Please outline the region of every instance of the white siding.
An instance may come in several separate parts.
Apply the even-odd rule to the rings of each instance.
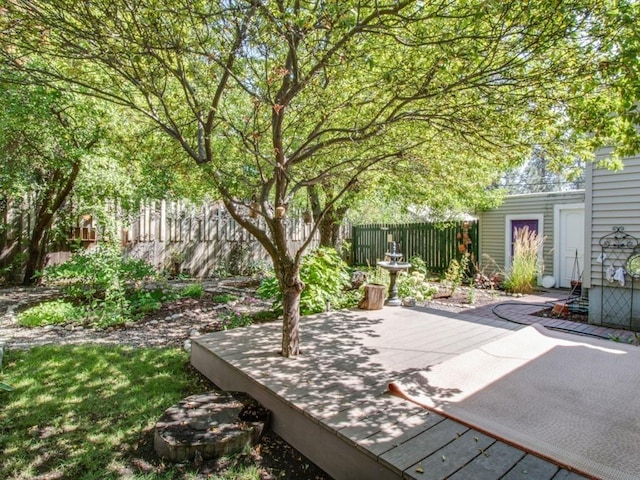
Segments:
[[[589,273],[584,276],[590,280],[586,287],[599,286],[603,284],[601,264],[596,261],[601,251],[599,243],[600,239],[613,231],[613,227],[622,226],[625,232],[640,239],[640,156],[624,159],[624,166],[623,170],[616,172],[600,168],[593,164],[588,167],[588,180],[590,187],[587,197],[587,226],[587,231],[591,231],[590,246],[589,256],[591,260]],[[604,148],[596,157],[596,161],[605,157],[609,154],[610,150]]]
[[[585,198],[584,190],[578,191],[526,194],[508,196],[500,207],[490,210],[478,213],[479,222],[480,252],[480,267],[487,273],[491,273],[491,258],[503,272],[504,272],[506,244],[505,239],[506,219],[510,216],[516,216],[523,218],[529,215],[533,218],[542,214],[543,219],[542,232],[545,238],[543,246],[544,275],[555,275],[554,268],[554,254],[553,250],[555,241],[554,222],[554,206],[560,204],[572,204],[583,203]]]
[[[612,233],[615,227],[624,227],[624,232],[640,240],[640,155],[623,159],[624,169],[616,172],[597,167],[597,162],[610,154],[611,149],[603,149],[596,154],[596,161],[587,167],[586,226],[588,235],[585,255],[589,260],[585,274],[585,287],[589,287],[589,323],[621,326],[633,330],[640,331],[640,281],[634,281],[627,276],[624,286],[603,279],[603,264],[597,261],[603,250],[600,241],[605,235]],[[605,268],[609,263],[616,267],[624,266],[625,259],[633,253],[633,249],[617,249],[612,251],[609,259],[605,261]]]

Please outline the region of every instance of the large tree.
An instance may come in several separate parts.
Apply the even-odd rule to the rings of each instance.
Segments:
[[[92,102],[86,99],[82,102],[58,91],[43,87],[19,87],[5,83],[0,101],[0,175],[3,193],[16,199],[27,194],[31,197],[35,215],[28,234],[25,265],[24,284],[33,284],[35,273],[43,267],[49,231],[57,214],[69,200],[81,170],[83,158],[96,149],[103,135],[100,121]]]
[[[287,213],[297,196],[322,188],[312,234],[343,197],[360,188],[368,174],[421,165],[416,170],[433,176],[415,180],[440,184],[459,173],[448,157],[448,151],[467,159],[475,158],[486,168],[502,168],[525,156],[532,144],[544,149],[566,140],[562,154],[570,150],[576,133],[564,135],[571,103],[580,95],[582,82],[593,77],[603,54],[611,52],[607,37],[616,20],[607,16],[607,29],[601,28],[611,3],[606,0],[533,1],[315,0],[125,1],[11,0],[1,13],[3,65],[26,72],[34,81],[53,84],[114,102],[143,114],[177,142],[199,166],[209,173],[230,214],[261,242],[271,256],[282,293],[284,306],[282,354],[289,357],[299,354],[299,298],[304,286],[299,277],[300,260],[311,237],[299,249],[292,249],[286,238]]]
[[[2,84],[3,94],[0,98],[0,194],[15,201],[27,199],[34,221],[27,222],[26,241],[24,247],[16,242],[7,246],[3,253],[3,263],[8,264],[18,253],[25,252],[23,284],[34,284],[36,274],[44,264],[48,244],[68,241],[70,231],[81,213],[94,215],[100,224],[102,237],[115,235],[114,200],[118,199],[120,207],[137,209],[142,198],[165,198],[172,195],[182,198],[202,199],[204,184],[192,171],[185,171],[184,151],[176,152],[174,146],[138,118],[123,115],[122,111],[105,102],[37,85],[22,85],[14,75],[13,81]],[[171,174],[153,169],[159,161],[171,167]]]

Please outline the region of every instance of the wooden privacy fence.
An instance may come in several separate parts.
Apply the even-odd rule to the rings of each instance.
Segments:
[[[119,242],[127,255],[146,260],[159,269],[187,273],[194,276],[203,277],[224,273],[247,273],[270,266],[271,260],[262,245],[239,225],[219,202],[211,202],[196,206],[184,201],[145,201],[133,212],[124,212],[114,203],[107,214],[108,220],[86,212],[78,212],[66,240],[55,245],[48,245],[47,264],[54,264],[70,259],[70,242],[80,242],[86,249],[103,242]],[[25,251],[34,220],[34,208],[28,199],[10,202],[0,198],[0,276],[10,277],[14,281],[20,281]],[[311,232],[312,226],[304,221],[302,213],[293,212],[285,219],[288,245],[293,249],[299,248]],[[3,274],[3,268],[15,264],[11,275]],[[316,234],[309,248],[319,245],[319,235]],[[264,228],[264,221],[259,217],[253,221]],[[351,231],[346,227],[341,231],[342,239]],[[105,228],[105,224],[111,224],[112,228]]]
[[[196,207],[183,202],[175,202],[155,201],[143,205],[137,214],[122,231],[122,242],[130,255],[147,260],[161,269],[175,270],[199,277],[205,277],[221,273],[244,274],[263,269],[272,263],[263,246],[236,222],[220,203],[210,203]],[[293,214],[285,219],[289,248],[298,249],[310,234],[312,226],[304,222],[301,215]],[[265,228],[262,218],[253,219],[260,227]],[[317,234],[311,244],[311,248],[318,245]]]
[[[465,221],[449,223],[444,226],[434,223],[418,223],[391,225],[381,224],[360,225],[352,227],[353,261],[355,265],[375,265],[376,261],[383,260],[387,251],[389,241],[400,242],[400,250],[404,255],[403,259],[407,261],[412,257],[418,255],[424,260],[428,269],[434,272],[444,272],[452,259],[459,259],[465,251],[471,253],[474,260],[478,258],[478,221]]]

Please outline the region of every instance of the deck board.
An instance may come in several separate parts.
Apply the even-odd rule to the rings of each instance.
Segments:
[[[486,449],[496,442],[496,440],[472,429],[470,429],[437,451],[422,460],[411,466],[405,472],[405,477],[411,479],[422,479],[426,475],[436,478],[448,478],[455,473],[461,470],[473,460],[484,455]],[[418,471],[418,466],[422,472]]]
[[[325,419],[325,423],[330,427],[336,430],[340,435],[350,431],[350,429],[364,427],[379,429],[381,425],[391,422],[396,422],[406,417],[419,414],[429,414],[426,410],[417,406],[411,409],[407,408],[406,402],[399,398],[391,395],[384,394],[368,398],[363,401],[351,404],[346,408],[334,415]],[[379,430],[374,430],[370,433],[376,433]]]
[[[504,477],[504,480],[529,480],[533,478],[541,480],[549,480],[553,479],[560,469],[555,465],[533,455],[527,454],[517,463],[510,469]]]
[[[383,456],[397,458],[401,458],[402,447],[408,441],[420,435],[426,431],[441,424],[448,419],[432,412],[429,416],[419,415],[415,415],[404,418],[397,422],[382,424],[375,433],[362,439],[358,443],[373,453],[380,456],[380,460],[391,466],[391,463],[387,459],[386,463]],[[440,426],[436,431],[437,432],[444,427]],[[342,431],[340,432],[345,434],[348,432]]]
[[[349,311],[331,312],[301,319],[301,355],[294,359],[286,359],[279,355],[281,324],[272,323],[208,334],[192,340],[192,364],[222,389],[247,392],[272,412],[272,429],[337,480],[371,478],[383,479],[426,478],[433,480],[454,479],[515,480],[522,478],[565,480],[562,476],[570,473],[544,460],[512,447],[434,412],[427,411],[386,392],[388,383],[502,337],[522,327],[515,324],[490,318],[474,317],[472,313],[457,316],[423,308],[412,309],[387,307],[379,311]]]
[[[469,429],[450,419],[446,419],[424,430],[417,435],[398,445],[386,452],[380,455],[380,460],[389,466],[398,468],[403,471],[438,451],[446,445],[452,442],[469,430]]]
[[[497,441],[484,450],[483,454],[479,455],[462,469],[458,470],[455,474],[450,476],[450,480],[493,480],[500,478],[508,472],[526,455],[524,452],[504,443]],[[539,477],[531,476],[530,479]]]

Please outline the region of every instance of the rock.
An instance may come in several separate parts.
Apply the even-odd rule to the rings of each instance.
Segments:
[[[254,407],[256,412],[263,412],[262,416],[253,414],[247,415],[245,405],[228,394],[210,392],[208,393],[187,397],[176,405],[166,410],[155,426],[154,439],[154,449],[161,458],[175,462],[198,459],[212,459],[238,452],[258,442],[263,432],[269,417],[268,412],[260,407]]]
[[[196,329],[191,329],[189,333],[189,336],[193,338],[193,337],[197,337],[200,336],[200,331]]]
[[[402,305],[406,307],[415,307],[417,303],[415,298],[409,297],[407,297],[402,300]]]
[[[357,289],[361,286],[366,283],[367,279],[367,273],[362,271],[354,271],[352,275],[351,282],[351,289]]]
[[[188,339],[184,341],[183,345],[183,349],[188,352],[191,352],[191,340]]]

